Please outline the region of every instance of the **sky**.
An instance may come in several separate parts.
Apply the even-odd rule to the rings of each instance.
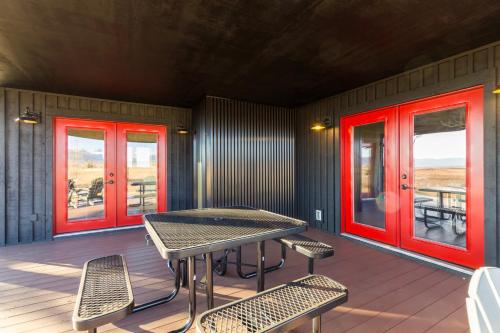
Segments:
[[[458,158],[466,158],[466,130],[458,131],[435,133],[416,136],[414,142],[414,159],[435,159]]]

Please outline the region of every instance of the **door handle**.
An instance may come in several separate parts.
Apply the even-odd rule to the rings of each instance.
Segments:
[[[114,184],[114,180],[110,180],[106,182],[104,183],[106,184]]]
[[[406,190],[410,188],[414,188],[412,187],[407,184],[401,184],[401,188],[402,190]]]

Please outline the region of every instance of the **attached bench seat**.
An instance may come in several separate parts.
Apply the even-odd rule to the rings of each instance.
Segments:
[[[319,275],[310,275],[308,276],[262,292],[250,297],[233,302],[205,312],[200,316],[197,322],[197,333],[206,333],[281,332],[290,330],[302,324],[307,320],[313,320],[313,333],[321,332],[321,315],[335,307],[347,301],[348,293],[346,287],[327,277]]]
[[[276,241],[289,248],[310,258],[315,259],[321,259],[335,255],[334,254],[334,249],[329,245],[312,239],[300,234],[292,235],[283,238],[277,239]]]
[[[75,306],[72,319],[74,330],[88,330],[88,332],[96,332],[96,328],[105,324],[117,321],[127,316],[132,310],[134,306],[134,299],[131,285],[125,260],[122,255],[113,255],[90,260],[85,263]]]
[[[314,259],[321,259],[333,256],[334,254],[334,249],[329,245],[312,239],[300,234],[295,234],[297,235],[293,235],[281,238],[275,240],[284,246],[294,250],[299,253],[309,258],[309,265],[308,270],[310,274],[313,274],[314,268]]]

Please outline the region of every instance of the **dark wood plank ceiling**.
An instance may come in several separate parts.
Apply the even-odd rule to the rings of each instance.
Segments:
[[[0,86],[7,86],[132,101],[183,106],[190,106],[206,94],[281,105],[297,105],[339,92],[500,39],[500,1],[486,0],[450,0],[416,1],[380,0],[326,1],[297,0],[185,1],[2,0],[0,4]]]

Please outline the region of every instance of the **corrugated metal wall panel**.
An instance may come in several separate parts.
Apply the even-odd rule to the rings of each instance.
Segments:
[[[181,123],[189,128],[191,124],[191,109],[129,103],[6,88],[0,88],[0,194],[4,199],[0,200],[0,245],[23,243],[52,238],[52,171],[52,150],[53,140],[52,121],[55,116],[77,117],[77,118],[164,124],[168,126],[167,146],[168,160],[167,201],[168,209],[173,210],[192,208],[192,146],[191,135],[184,136],[176,134],[176,126]],[[42,114],[42,122],[35,126],[17,123],[14,121],[26,107]]]
[[[202,161],[203,169],[204,207],[217,207],[235,205],[248,205],[292,216],[294,212],[294,151],[295,109],[265,105],[209,96],[194,108],[196,131],[195,141],[201,145],[196,154],[206,153],[205,157],[199,156],[195,160]]]

